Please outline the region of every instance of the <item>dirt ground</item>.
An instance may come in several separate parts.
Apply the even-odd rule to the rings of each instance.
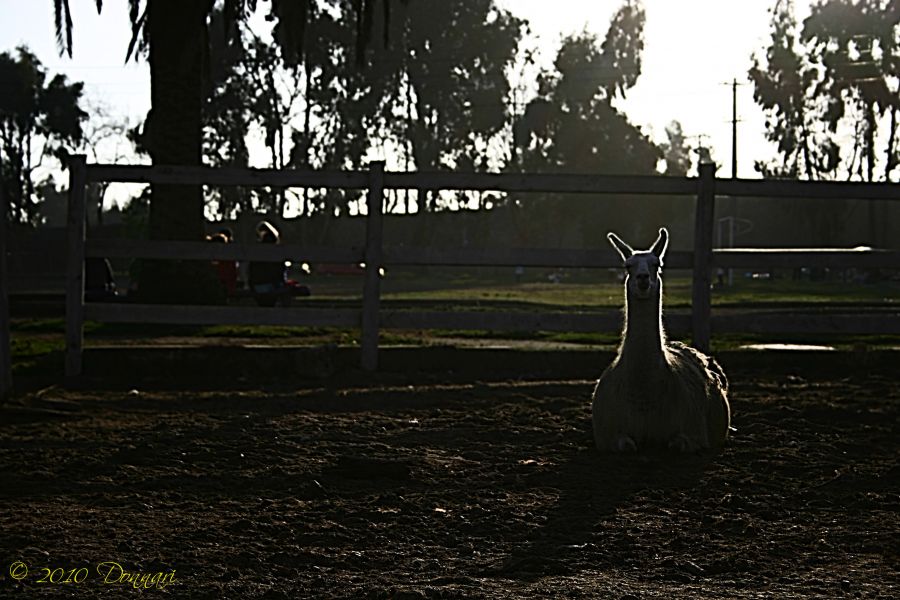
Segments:
[[[734,437],[720,456],[602,456],[593,449],[590,431],[590,380],[498,381],[404,377],[374,379],[368,384],[321,381],[294,389],[68,391],[55,387],[15,400],[0,413],[0,597],[130,598],[136,594],[183,598],[615,598],[900,598],[900,375],[896,370],[829,372],[737,369],[731,369]]]

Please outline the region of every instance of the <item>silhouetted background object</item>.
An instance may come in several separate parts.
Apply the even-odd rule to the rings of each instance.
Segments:
[[[249,265],[249,285],[259,306],[274,306],[278,303],[289,304],[292,297],[298,296],[302,297],[311,295],[308,287],[288,278],[285,261],[275,262],[252,261]],[[267,221],[262,221],[257,226],[257,235],[260,243],[269,244],[278,244],[280,240],[280,235],[277,229]]]
[[[44,155],[33,150],[43,146],[43,152],[64,161],[66,156],[80,144],[83,135],[82,126],[88,115],[80,105],[83,89],[83,83],[69,83],[65,75],[54,75],[48,82],[48,73],[36,56],[23,47],[19,47],[14,55],[8,52],[0,53],[0,152],[3,160],[0,164],[0,184],[5,190],[10,223],[41,224],[40,210],[41,194],[33,179],[33,172],[41,165]]]
[[[279,289],[283,288],[286,277],[286,270],[283,262],[270,262],[252,261],[249,265],[249,284],[257,302],[261,306],[273,306],[277,303]],[[277,244],[279,240],[278,232],[268,222],[261,222],[257,228],[257,235],[259,243]]]
[[[108,259],[100,257],[85,257],[85,278],[85,302],[110,301],[115,301],[118,297],[117,287],[115,282],[111,265]]]
[[[216,2],[185,2],[181,0],[151,0],[141,12],[136,2],[130,14],[133,36],[125,57],[146,55],[150,68],[151,86],[151,106],[143,130],[144,143],[155,165],[200,166],[202,149],[202,113],[205,75],[210,66],[207,22]],[[200,240],[204,238],[202,186],[155,184],[153,188],[149,222],[151,239],[168,240]],[[186,300],[201,301],[214,294],[214,288],[204,285],[190,285],[204,278],[202,265],[197,263],[148,261],[141,270],[141,289],[145,299],[164,302],[183,302],[187,291],[192,293]],[[296,64],[304,54],[308,20],[319,3],[310,1],[271,2],[269,16],[275,22],[274,37],[287,64]],[[237,24],[248,19],[257,2],[249,0],[227,0],[221,5],[230,43],[239,43],[240,30]],[[357,34],[354,42],[359,63],[374,26],[374,0],[354,1]],[[58,45],[61,52],[72,53],[72,21],[68,0],[53,0]],[[102,0],[96,0],[98,12],[102,10]],[[390,13],[384,10],[385,21]],[[385,29],[384,40],[389,38]]]
[[[238,271],[236,261],[227,259],[213,261],[212,263],[223,289],[227,296],[232,296],[236,292],[238,285]],[[215,243],[228,244],[231,240],[228,234],[231,230],[227,228],[208,237],[208,240]]]

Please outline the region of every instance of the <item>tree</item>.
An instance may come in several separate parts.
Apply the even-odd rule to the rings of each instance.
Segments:
[[[640,76],[644,16],[643,7],[637,2],[625,2],[615,14],[602,44],[595,36],[586,32],[565,38],[554,63],[555,70],[540,74],[537,98],[529,102],[519,123],[516,138],[522,145],[523,168],[528,171],[600,174],[653,174],[663,156],[662,151],[637,127],[614,107],[614,99],[624,97]],[[598,244],[603,243],[595,231],[595,224],[626,211],[625,207],[640,202],[635,199],[618,198],[598,202],[577,196],[546,195],[540,198],[521,199],[523,217],[520,221],[524,237],[533,239],[542,235],[535,228],[556,232],[558,238],[548,241],[555,245],[579,243]],[[635,235],[642,233],[628,228]]]
[[[375,107],[360,100],[361,88],[368,85],[353,53],[348,51],[354,44],[354,29],[348,21],[314,3],[307,17],[308,28],[301,56],[286,55],[280,47],[263,38],[244,23],[231,23],[239,30],[236,35],[223,34],[224,19],[215,12],[210,27],[212,70],[211,84],[204,109],[204,161],[212,166],[246,166],[248,161],[247,134],[255,128],[262,132],[271,168],[342,168],[359,166],[369,143],[359,115],[375,113]],[[232,216],[237,212],[253,210],[283,217],[288,191],[223,189],[214,191],[214,210],[219,217]],[[302,212],[308,215],[324,210],[325,197],[314,198],[306,189],[302,199]],[[333,209],[343,209],[349,197],[340,190],[328,192]],[[348,2],[342,8],[345,14],[353,9]]]
[[[57,75],[48,81],[46,72],[38,59],[24,47],[19,47],[14,56],[6,52],[0,54],[0,85],[3,89],[0,99],[0,152],[3,160],[0,181],[9,203],[9,214],[5,215],[10,221],[35,225],[39,222],[39,197],[32,173],[50,156],[64,161],[68,152],[81,142],[83,135],[82,123],[88,115],[79,106],[83,89],[83,83],[69,83],[65,76]]]
[[[210,71],[204,96],[202,152],[204,163],[212,167],[229,168],[246,168],[249,164],[249,150],[246,137],[252,120],[252,106],[255,101],[255,92],[251,83],[242,73],[244,47],[233,42],[235,35],[229,28],[241,26],[236,22],[227,23],[221,10],[212,14],[209,25],[209,41]],[[250,190],[233,186],[211,188],[207,202],[207,210],[220,218],[233,218],[237,213],[252,210],[253,194]]]
[[[491,0],[455,0],[438,3],[412,3],[393,20],[392,38],[398,42],[385,52],[373,51],[371,75],[384,82],[381,124],[390,129],[407,150],[410,165],[420,170],[455,168],[465,170],[487,170],[489,157],[483,150],[488,141],[508,125],[507,98],[510,92],[506,71],[513,64],[524,23],[507,12],[496,8]],[[422,207],[429,211],[436,208],[433,197]]]
[[[250,97],[242,103],[249,108],[249,119],[264,131],[273,167],[361,168],[372,150],[382,152],[380,145],[402,151],[408,168],[431,169],[486,169],[492,160],[485,148],[508,124],[506,98],[510,88],[504,72],[514,59],[523,24],[505,12],[495,10],[489,0],[445,2],[424,8],[414,4],[392,15],[388,32],[394,43],[390,48],[371,47],[362,54],[363,69],[349,48],[353,46],[352,2],[345,0],[326,10],[314,3],[307,17],[309,28],[301,61],[297,64],[279,54],[278,47],[264,42],[248,31],[244,32],[241,66],[233,72],[236,87],[251,89]],[[304,194],[302,214],[346,214],[360,197],[359,193],[331,190],[322,195]],[[437,196],[420,207],[431,211],[437,207]],[[375,33],[383,35],[383,25],[376,25]]]
[[[691,166],[690,148],[688,144],[680,122],[674,119],[665,129],[667,136],[667,142],[661,145],[666,166],[664,174],[674,176],[686,176]]]
[[[644,11],[640,4],[628,1],[624,3],[614,16],[602,46],[594,35],[586,33],[565,38],[555,61],[555,71],[540,74],[538,97],[528,104],[520,124],[521,131],[517,138],[524,144],[525,164],[530,170],[620,174],[642,174],[654,172],[662,153],[639,129],[631,124],[613,105],[614,98],[624,97],[639,77],[643,44]]]
[[[201,164],[202,138],[203,75],[208,56],[207,23],[215,5],[215,0],[144,0],[129,0],[129,13],[133,35],[127,55],[146,48],[151,80],[151,109],[144,127],[144,137],[154,164],[196,166]],[[160,185],[153,186],[150,214],[150,234],[152,239],[199,240],[203,233],[203,198],[200,186]],[[140,289],[146,298],[167,301],[191,301],[197,270],[187,265],[165,266],[157,263],[147,263]],[[301,56],[309,7],[317,0],[271,0],[268,16],[275,24],[275,38],[286,56]],[[71,55],[73,26],[68,0],[53,0],[57,38],[60,49]],[[375,0],[354,0],[358,25],[357,48],[365,47],[371,30]],[[245,20],[257,7],[257,0],[223,0],[223,13],[226,23]],[[385,20],[389,17],[390,0],[383,0]],[[95,0],[98,12],[102,11],[102,0]]]
[[[765,176],[816,179],[832,176],[839,163],[839,150],[833,129],[821,126],[823,113],[835,112],[835,108],[830,101],[821,98],[814,100],[807,98],[808,91],[815,83],[816,69],[804,56],[792,0],[779,0],[772,11],[771,28],[771,41],[765,52],[765,57],[755,54],[749,75],[754,84],[754,99],[762,106],[766,116],[766,138],[775,144],[779,158],[769,163],[758,162],[755,168]]]
[[[810,61],[820,69],[821,76],[815,83],[815,92],[828,98],[833,109],[826,114],[827,123],[833,130],[845,113],[853,119],[860,135],[856,136],[849,171],[865,181],[887,180],[898,163],[896,145],[898,112],[900,108],[900,92],[896,83],[900,73],[900,4],[895,0],[829,0],[813,6],[811,14],[804,23],[803,38],[808,48]],[[886,139],[882,175],[876,175],[877,157],[876,140],[879,136],[879,127],[886,120],[890,124]]]
[[[900,2],[885,0],[826,0],[813,6],[809,17],[799,27],[795,19],[792,0],[779,0],[772,11],[771,40],[763,55],[754,56],[750,76],[755,85],[754,97],[766,112],[766,137],[776,144],[778,158],[770,163],[757,163],[757,169],[766,176],[814,179],[891,180],[900,159],[897,146],[897,118],[900,111],[900,94],[897,83],[900,72]],[[792,215],[810,220],[820,238],[834,242],[855,207],[849,202],[832,202],[824,209],[811,212],[796,203],[785,204]],[[868,202],[869,243],[890,244],[889,228],[890,214],[888,205]]]
[[[128,138],[128,133],[131,127],[128,118],[114,115],[108,106],[100,102],[88,102],[85,107],[91,116],[83,128],[82,142],[77,150],[85,150],[89,160],[96,162],[110,162],[115,163],[130,155],[134,146]],[[106,194],[111,183],[110,181],[90,182],[87,187],[87,206],[96,210],[96,224],[104,225],[104,206]]]
[[[763,55],[755,54],[749,75],[755,86],[754,97],[767,114],[766,137],[777,145],[778,160],[758,164],[757,169],[765,175],[814,179],[854,178],[868,181],[889,180],[900,159],[897,149],[897,119],[900,103],[896,81],[900,73],[900,49],[898,45],[898,26],[900,22],[900,3],[887,0],[826,0],[813,6],[810,16],[798,28],[792,0],[779,0],[772,11],[771,40]],[[841,148],[838,141],[849,130],[852,143]],[[879,160],[878,139],[883,140],[884,150]],[[883,135],[878,132],[886,124],[889,130]],[[876,173],[879,161],[883,168],[881,174]]]

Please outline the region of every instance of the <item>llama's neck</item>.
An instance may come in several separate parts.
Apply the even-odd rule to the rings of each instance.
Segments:
[[[665,334],[662,324],[662,293],[661,285],[653,298],[641,299],[630,298],[626,291],[626,318],[622,344],[620,350],[620,360],[630,366],[642,366],[660,364],[665,360]]]

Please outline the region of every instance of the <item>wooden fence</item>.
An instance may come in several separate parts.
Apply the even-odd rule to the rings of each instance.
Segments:
[[[699,177],[508,174],[385,172],[383,163],[374,163],[369,171],[316,172],[244,169],[218,170],[202,167],[88,165],[84,156],[74,156],[69,164],[68,254],[66,284],[66,375],[75,376],[82,372],[83,321],[195,324],[264,324],[362,327],[361,366],[369,371],[377,368],[379,328],[412,328],[595,331],[619,328],[619,312],[603,314],[408,311],[381,309],[379,267],[403,265],[617,267],[620,262],[611,250],[475,249],[402,248],[385,245],[382,235],[384,189],[673,195],[696,196],[694,251],[669,254],[668,267],[693,269],[692,304],[688,323],[676,316],[668,322],[677,329],[690,330],[696,347],[709,350],[711,331],[784,331],[787,325],[810,332],[900,333],[900,314],[886,321],[882,315],[827,316],[755,315],[751,319],[730,315],[711,317],[711,275],[713,267],[765,267],[832,266],[867,268],[900,268],[900,252],[884,250],[803,249],[799,250],[734,249],[713,251],[712,245],[716,196],[744,197],[845,198],[868,200],[900,200],[900,185],[888,183],[879,184],[715,179],[715,165],[701,165]],[[252,244],[211,244],[204,242],[89,240],[85,238],[85,185],[99,181],[170,184],[367,189],[367,222],[365,239],[357,246],[342,248]],[[332,263],[365,263],[363,297],[360,309],[320,308],[284,308],[84,303],[84,257],[113,257],[200,260],[306,261]]]
[[[0,403],[12,392],[11,353],[11,342],[10,338],[8,280],[7,243],[9,236],[9,222],[7,200],[3,185],[0,183]],[[2,171],[2,159],[0,159],[0,171]]]

